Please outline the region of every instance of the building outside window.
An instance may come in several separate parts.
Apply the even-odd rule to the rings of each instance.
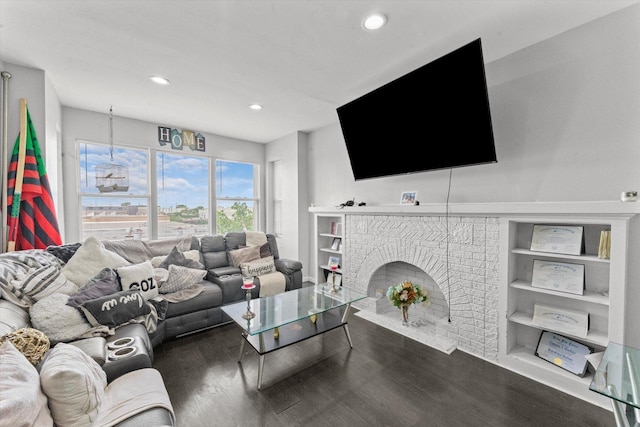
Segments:
[[[158,238],[162,239],[185,235],[194,235],[199,236],[209,234],[211,229],[210,212],[210,159],[205,157],[163,152],[156,152],[156,171],[155,180],[157,191],[157,220]]]
[[[103,240],[137,239],[141,240],[164,239],[185,235],[202,236],[213,232],[223,234],[229,231],[244,231],[259,230],[259,166],[254,164],[224,160],[216,160],[216,190],[213,196],[211,191],[213,178],[210,172],[210,157],[148,149],[141,149],[81,141],[78,146],[81,220],[81,236],[83,240],[90,236]],[[215,218],[212,214],[211,197],[215,197]]]
[[[254,231],[259,230],[259,203],[258,166],[253,164],[223,160],[216,160],[216,234],[224,234],[230,231]]]
[[[81,236],[83,240],[90,236],[103,240],[112,239],[134,239],[141,240],[170,238],[185,235],[208,235],[211,229],[210,214],[210,160],[206,157],[170,153],[146,149],[138,149],[85,142],[79,142],[80,204],[82,212]]]

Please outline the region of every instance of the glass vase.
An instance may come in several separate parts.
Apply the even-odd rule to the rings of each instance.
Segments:
[[[409,325],[409,310],[410,304],[402,304],[400,307],[401,312],[402,316],[402,323],[405,327]]]

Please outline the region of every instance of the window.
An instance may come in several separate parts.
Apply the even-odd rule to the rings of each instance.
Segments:
[[[112,239],[163,239],[184,235],[205,235],[211,232],[210,186],[211,178],[209,157],[169,153],[157,150],[137,149],[84,142],[79,142],[80,202],[82,214],[81,236],[83,240],[90,236],[103,240]],[[154,166],[149,159],[155,161],[155,173],[150,173]]]
[[[209,172],[210,158],[162,152],[157,153],[156,177],[158,208],[157,216],[158,220],[158,238],[162,239],[183,235],[204,235],[210,233],[210,218],[209,183],[211,179]]]
[[[259,230],[259,200],[257,196],[259,187],[258,182],[258,167],[254,164],[220,160],[216,160],[216,233],[221,234],[231,231],[252,231]]]
[[[82,224],[81,233],[83,240],[90,236],[103,240],[133,238],[144,239],[149,238],[149,216],[150,196],[148,174],[148,150],[135,149],[80,142],[79,146],[80,200]]]

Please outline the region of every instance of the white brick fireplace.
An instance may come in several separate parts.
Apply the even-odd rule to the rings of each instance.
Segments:
[[[386,293],[389,285],[409,280],[422,285],[429,291],[432,301],[431,305],[425,308],[417,304],[410,308],[410,319],[418,324],[417,329],[454,342],[457,348],[490,360],[498,360],[498,291],[499,269],[498,259],[499,221],[493,217],[387,215],[350,215],[345,217],[345,254],[342,285],[366,294],[370,297],[356,306],[362,310],[399,319],[399,310],[392,306],[386,297],[376,298],[378,288]]]

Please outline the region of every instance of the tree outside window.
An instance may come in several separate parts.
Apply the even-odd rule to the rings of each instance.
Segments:
[[[253,164],[220,160],[216,160],[216,233],[224,234],[230,231],[252,231],[259,230],[258,213],[259,200],[257,196],[258,167]]]

